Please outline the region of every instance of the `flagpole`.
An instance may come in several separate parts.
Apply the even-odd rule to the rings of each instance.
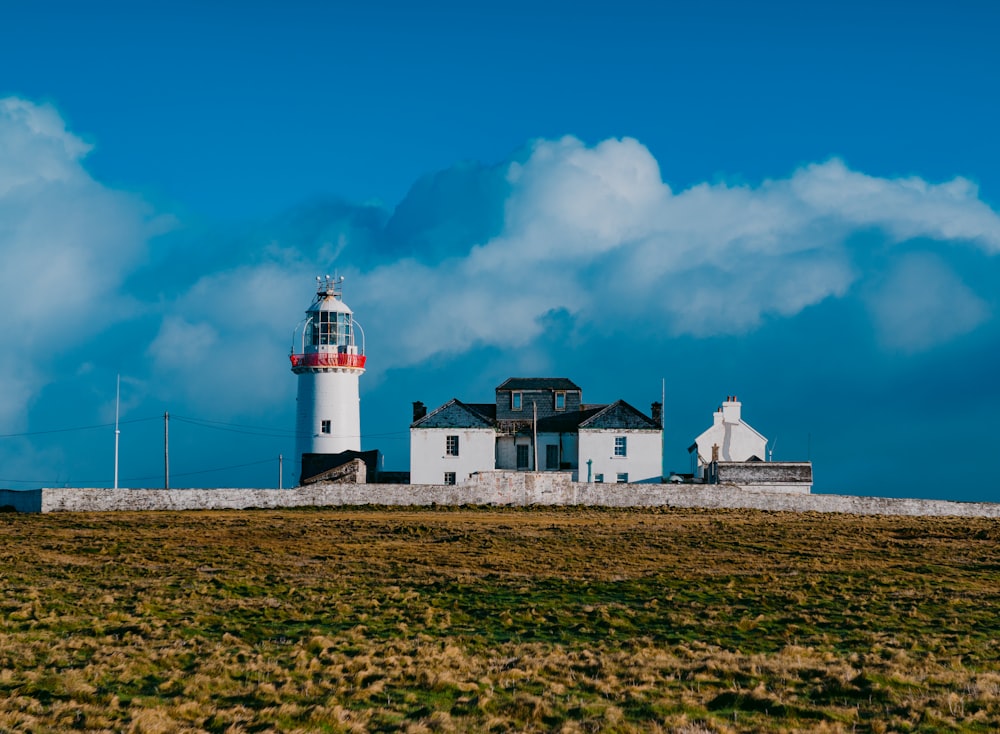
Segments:
[[[117,376],[116,391],[115,437],[115,450],[114,473],[114,489],[118,490],[119,476],[119,438],[120,434],[119,425],[120,403],[120,372]]]

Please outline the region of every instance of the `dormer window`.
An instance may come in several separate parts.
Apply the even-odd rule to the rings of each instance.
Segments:
[[[566,409],[566,391],[557,391],[554,395],[554,409],[557,411],[562,411]]]
[[[522,392],[518,391],[511,392],[511,410],[518,411],[522,410]]]

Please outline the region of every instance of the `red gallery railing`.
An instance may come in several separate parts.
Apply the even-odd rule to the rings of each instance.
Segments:
[[[365,368],[366,357],[362,355],[331,353],[309,353],[307,354],[291,354],[290,359],[293,367],[338,367]]]

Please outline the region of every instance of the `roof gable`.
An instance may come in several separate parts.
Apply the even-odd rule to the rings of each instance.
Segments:
[[[622,429],[645,430],[660,430],[660,426],[650,418],[622,400],[618,400],[599,411],[579,424],[580,429]]]
[[[714,424],[700,434],[689,448],[689,453],[693,453],[700,444],[706,443],[710,440],[721,442],[723,436],[732,431],[742,431],[750,434],[766,444],[768,439],[742,419],[737,423],[724,423]]]
[[[493,422],[491,418],[483,414],[471,406],[463,403],[457,399],[453,399],[411,424],[411,428],[493,428]]]

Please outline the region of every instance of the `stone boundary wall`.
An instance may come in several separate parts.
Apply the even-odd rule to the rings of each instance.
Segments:
[[[1000,504],[837,495],[752,492],[708,485],[590,484],[561,480],[557,473],[490,472],[465,485],[320,484],[286,490],[268,489],[86,489],[64,488],[42,490],[39,512],[78,512],[144,510],[206,510],[319,506],[386,505],[399,506],[460,505],[569,506],[723,508],[878,515],[1000,517]]]
[[[813,478],[811,462],[720,462],[713,462],[710,471],[718,484],[748,485],[757,484],[779,484],[800,483],[804,486],[811,485]]]

